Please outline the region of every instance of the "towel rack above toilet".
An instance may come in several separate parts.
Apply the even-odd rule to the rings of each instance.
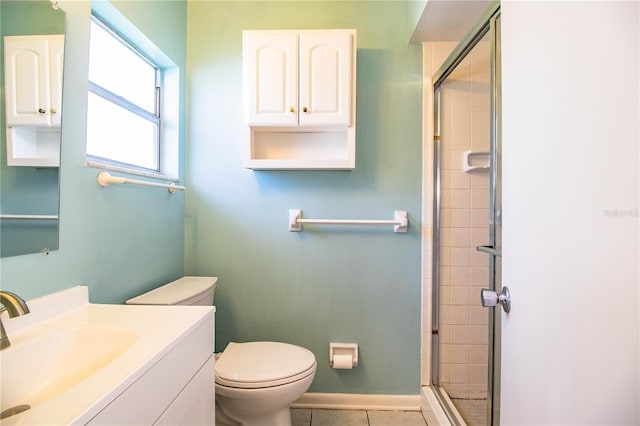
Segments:
[[[393,225],[395,233],[407,233],[408,221],[407,211],[394,211],[394,219],[390,220],[360,220],[338,219],[302,219],[302,211],[299,209],[289,209],[289,231],[296,232],[302,231],[302,224],[318,224],[341,225]]]

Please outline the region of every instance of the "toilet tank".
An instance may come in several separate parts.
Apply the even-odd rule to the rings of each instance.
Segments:
[[[206,277],[186,276],[128,300],[124,303],[134,305],[195,305],[212,306],[213,304],[215,290],[217,283],[217,277]]]

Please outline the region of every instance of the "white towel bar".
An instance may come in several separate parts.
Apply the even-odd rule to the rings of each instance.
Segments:
[[[302,219],[302,211],[299,209],[289,209],[289,231],[296,232],[302,231],[302,224],[320,224],[343,225],[394,225],[394,231],[397,233],[406,233],[408,226],[408,217],[406,211],[394,211],[394,220],[365,220],[331,219]]]
[[[170,193],[174,193],[177,190],[185,191],[185,186],[176,185],[172,183],[168,184],[157,183],[148,181],[130,179],[122,177],[113,176],[107,172],[103,171],[98,174],[97,180],[100,186],[105,187],[111,184],[131,184],[154,187],[162,188],[166,188]]]
[[[32,215],[12,214],[1,214],[0,219],[21,220],[58,220],[58,215]]]

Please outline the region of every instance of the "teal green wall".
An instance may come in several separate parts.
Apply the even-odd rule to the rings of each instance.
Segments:
[[[60,248],[47,256],[36,254],[0,259],[0,284],[3,289],[12,290],[28,299],[82,284],[88,286],[91,301],[101,303],[120,303],[129,297],[183,275],[184,269],[184,192],[171,195],[166,191],[132,186],[99,187],[95,179],[100,170],[86,166],[84,154],[85,148],[89,28],[91,5],[89,1],[58,0],[66,14],[66,34],[60,189]],[[181,69],[185,69],[187,3],[182,1],[145,1],[141,2],[118,2],[110,15],[117,16],[120,10]],[[186,86],[185,74],[181,73],[182,96],[180,102],[184,110]],[[180,130],[181,143],[184,147],[185,130],[184,124]],[[184,162],[184,154],[182,150],[180,162]]]
[[[421,95],[422,85],[421,46],[407,43],[413,30],[414,13],[410,2],[396,1],[299,2],[271,1],[215,2],[189,1],[188,16],[188,134],[186,236],[185,252],[186,274],[218,275],[216,334],[217,350],[222,350],[229,341],[276,340],[302,345],[315,353],[319,367],[310,392],[393,394],[418,394],[420,382],[421,228]],[[352,171],[251,171],[241,167],[245,130],[243,123],[241,37],[242,29],[310,29],[315,28],[353,28],[357,30],[357,143],[356,168]],[[315,218],[391,219],[395,210],[408,210],[410,223],[408,234],[395,234],[391,228],[316,227],[306,226],[303,233],[290,233],[286,225],[289,208],[301,208],[305,216]],[[361,364],[354,371],[332,370],[328,365],[329,341],[359,343]]]
[[[430,0],[413,0],[409,2],[409,23],[411,31],[415,30],[416,26],[421,18],[427,3]]]
[[[80,284],[88,285],[92,302],[115,303],[185,274],[217,275],[220,279],[216,294],[218,351],[228,342],[263,339],[287,341],[310,348],[318,358],[318,373],[310,391],[385,394],[418,394],[420,381],[421,135],[421,46],[407,44],[413,28],[410,2],[397,1],[379,2],[178,2],[168,1],[112,2],[116,10],[106,11],[115,19],[122,12],[181,68],[182,112],[181,143],[188,133],[187,155],[187,192],[170,195],[166,191],[130,186],[100,188],[96,182],[97,169],[86,167],[84,156],[90,2],[60,0],[67,16],[60,211],[60,249],[48,255],[29,255],[0,259],[0,285],[29,299]],[[263,28],[332,28],[354,28],[358,31],[357,124],[357,163],[354,171],[253,171],[241,168],[243,148],[241,30]],[[391,218],[393,210],[408,210],[410,223],[408,234],[395,234],[390,228],[308,227],[301,234],[287,231],[287,210],[300,207],[308,217]],[[329,341],[357,342],[360,346],[360,365],[353,371],[330,370],[328,366]]]
[[[58,215],[58,168],[11,167],[7,166],[6,152],[4,70],[4,66],[0,66],[0,212],[6,214],[33,214]],[[62,11],[52,9],[47,2],[24,2],[20,3],[3,1],[0,5],[0,39],[10,35],[64,34],[65,21]],[[0,220],[0,256],[11,256],[37,252],[42,252],[45,248],[53,250],[58,248],[58,223],[54,221],[46,221]],[[0,57],[4,62],[4,43],[0,43]]]

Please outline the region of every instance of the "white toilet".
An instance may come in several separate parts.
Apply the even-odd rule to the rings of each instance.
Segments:
[[[299,398],[310,386],[316,372],[316,362],[314,354],[305,348],[289,344],[276,342],[256,342],[238,343],[230,342],[216,361],[215,371],[216,405],[216,425],[272,426],[291,426],[289,405]],[[212,305],[217,281],[217,277],[184,277],[173,282],[126,301],[127,304],[162,305]]]

